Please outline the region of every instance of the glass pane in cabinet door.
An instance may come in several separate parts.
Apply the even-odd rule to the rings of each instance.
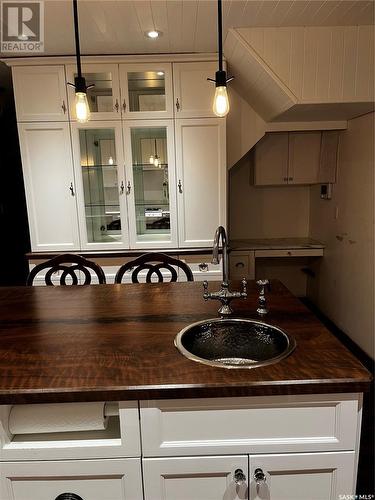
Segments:
[[[167,132],[165,127],[154,128],[132,128],[131,133],[131,139],[133,166],[133,173],[135,204],[137,239],[147,241],[170,239],[170,213],[167,145]]]
[[[165,82],[165,76],[164,71],[144,71],[142,72],[128,72],[128,79],[129,107],[130,112],[149,111],[166,111]]]
[[[97,73],[82,73],[86,80],[86,86],[93,85],[93,87],[87,90],[87,96],[90,109],[91,112],[113,112],[113,102],[112,79],[112,72],[99,72]]]
[[[115,133],[113,129],[80,129],[79,133],[81,160],[87,233],[89,243],[117,242],[122,240],[118,182],[117,163],[115,140]]]

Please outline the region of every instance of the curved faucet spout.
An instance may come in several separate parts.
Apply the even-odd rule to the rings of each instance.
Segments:
[[[219,226],[215,233],[213,245],[212,264],[218,264],[220,260],[219,255],[219,250],[220,238],[222,243],[222,259],[223,279],[223,283],[229,285],[228,276],[228,247],[226,231],[223,226]]]

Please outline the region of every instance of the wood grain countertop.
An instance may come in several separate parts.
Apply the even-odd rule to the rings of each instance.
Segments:
[[[218,303],[214,301],[205,302],[202,298],[202,284],[197,282],[179,283],[45,287],[0,287],[0,403],[55,402],[238,396],[345,392],[361,392],[369,389],[370,374],[360,363],[281,283],[274,281],[269,298],[270,311],[266,322],[277,325],[295,337],[298,346],[290,356],[277,364],[255,369],[235,369],[215,368],[191,361],[182,356],[174,346],[173,340],[178,331],[193,322],[217,316]],[[257,295],[254,282],[249,282],[249,298],[232,302],[237,316],[255,317]],[[217,287],[217,283],[210,283],[211,290]]]
[[[230,240],[230,247],[232,251],[249,250],[274,250],[297,249],[324,249],[324,244],[316,240],[309,238],[265,238],[263,239],[238,239]]]

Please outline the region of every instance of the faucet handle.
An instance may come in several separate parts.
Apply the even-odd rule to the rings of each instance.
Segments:
[[[247,298],[247,281],[244,276],[241,281],[242,286],[242,290],[241,294],[242,298]]]
[[[269,292],[271,288],[270,282],[268,279],[264,279],[262,280],[257,280],[256,283],[260,289],[260,291],[263,295],[265,291],[265,289],[266,287]]]
[[[204,288],[203,298],[207,301],[209,297],[208,288],[208,282],[209,281],[205,280],[203,282],[203,290]]]
[[[264,316],[270,311],[267,307],[267,303],[265,295],[265,288],[267,287],[268,290],[270,290],[270,284],[269,280],[265,279],[263,280],[259,280],[255,283],[260,287],[260,290],[258,300],[258,306],[257,311],[258,315],[263,316]]]

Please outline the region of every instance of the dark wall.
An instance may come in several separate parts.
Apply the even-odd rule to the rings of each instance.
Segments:
[[[24,285],[28,270],[25,255],[30,249],[29,233],[23,179],[17,129],[11,74],[11,70],[5,64],[0,62],[0,259],[0,286]]]

